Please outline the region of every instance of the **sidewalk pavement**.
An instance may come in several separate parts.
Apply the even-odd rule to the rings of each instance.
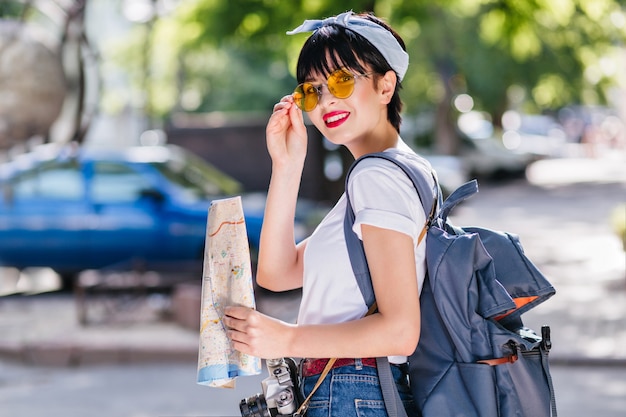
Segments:
[[[608,219],[610,212],[620,203],[626,203],[626,158],[624,153],[601,159],[542,161],[528,169],[528,181],[482,186],[480,194],[460,207],[451,219],[458,225],[479,225],[518,233],[529,256],[548,277],[557,289],[557,295],[524,315],[525,325],[537,331],[543,323],[551,325],[553,345],[550,361],[554,364],[577,365],[626,365],[626,254]],[[73,294],[60,292],[0,296],[0,358],[41,366],[81,366],[94,364],[196,361],[199,343],[194,308],[199,312],[199,284],[195,294],[187,292],[187,299],[175,300],[156,295],[134,304],[132,300],[115,305],[115,320],[85,325],[79,324],[77,307]],[[286,321],[294,322],[299,301],[299,293],[277,294],[259,291],[257,295],[257,308]],[[178,319],[171,313],[182,304],[187,308],[186,319]],[[30,278],[32,282],[46,280],[34,275]],[[0,274],[0,292],[3,278]]]

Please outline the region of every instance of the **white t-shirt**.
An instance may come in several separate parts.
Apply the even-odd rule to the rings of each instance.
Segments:
[[[303,294],[298,317],[298,324],[323,324],[344,322],[359,319],[365,315],[367,308],[353,273],[344,236],[343,224],[347,200],[344,194],[308,239],[304,257]],[[364,160],[357,165],[350,175],[348,186],[356,219],[353,229],[361,239],[361,224],[367,224],[404,233],[412,237],[415,245],[426,219],[419,197],[411,181],[403,171],[390,161],[377,158],[370,158]],[[425,260],[425,241],[415,249],[415,258],[419,290],[421,291],[426,269]],[[429,166],[425,161],[425,175],[430,179]],[[399,358],[389,359],[396,363],[406,361]]]

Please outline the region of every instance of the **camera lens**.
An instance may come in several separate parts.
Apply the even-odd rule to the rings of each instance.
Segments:
[[[261,394],[257,394],[246,399],[242,399],[239,405],[242,417],[272,417],[267,407],[267,402],[266,404],[265,397]]]

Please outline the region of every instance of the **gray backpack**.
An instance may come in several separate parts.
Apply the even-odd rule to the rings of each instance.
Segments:
[[[525,255],[518,238],[512,234],[476,227],[454,227],[446,218],[456,205],[478,191],[477,181],[473,180],[458,188],[444,202],[434,174],[436,187],[431,187],[419,168],[429,164],[424,159],[411,153],[394,150],[362,156],[355,162],[348,173],[364,158],[381,158],[391,161],[403,170],[412,181],[419,194],[423,207],[415,207],[427,213],[426,255],[427,273],[420,298],[421,312],[421,335],[416,350],[409,358],[409,376],[411,388],[417,407],[423,417],[457,416],[470,417],[557,417],[556,407],[547,354],[551,346],[549,327],[543,326],[540,336],[523,325],[521,315],[553,295],[556,290]],[[344,228],[351,264],[367,306],[376,303],[362,243],[352,230],[354,215],[347,191],[348,200]],[[389,417],[406,416],[393,381],[388,363],[385,358],[378,358],[378,371]]]

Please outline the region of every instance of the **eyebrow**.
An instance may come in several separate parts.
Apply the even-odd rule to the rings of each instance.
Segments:
[[[323,78],[323,82],[322,80],[321,84],[327,83],[328,79],[328,78],[333,72],[337,70],[338,69],[334,69],[327,74],[320,74],[319,76]],[[304,80],[305,83],[309,83],[312,84],[315,80],[313,77],[312,79],[310,75],[309,77]]]

